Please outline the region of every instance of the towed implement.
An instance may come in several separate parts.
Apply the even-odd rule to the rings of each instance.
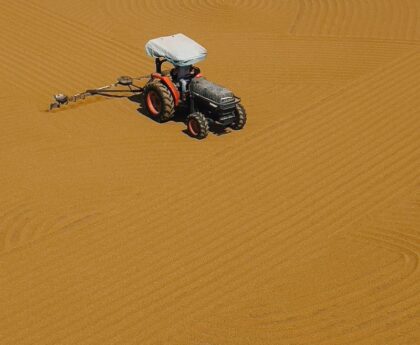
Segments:
[[[117,93],[129,92],[132,93],[139,93],[143,92],[143,87],[134,84],[134,80],[139,80],[143,79],[148,78],[148,76],[140,77],[135,78],[127,76],[120,76],[115,83],[94,89],[89,89],[83,92],[74,95],[70,97],[64,94],[60,93],[53,96],[54,102],[49,105],[49,110],[60,108],[62,105],[66,105],[72,102],[76,102],[80,100],[84,99],[90,96],[100,95],[101,96],[112,96],[112,94]],[[112,89],[119,86],[127,87],[127,89]]]
[[[215,124],[224,128],[230,127],[235,130],[240,130],[245,126],[247,118],[245,109],[241,104],[241,99],[228,89],[209,81],[202,75],[200,69],[193,64],[205,59],[207,52],[205,48],[183,34],[178,34],[150,40],[145,46],[147,54],[155,59],[155,72],[145,76],[137,77],[123,76],[118,78],[115,83],[94,89],[90,89],[69,97],[63,94],[54,94],[54,102],[50,104],[50,110],[55,109],[90,96],[102,96],[111,97],[122,93],[138,94],[142,96],[145,107],[149,116],[159,122],[165,122],[173,118],[176,111],[183,114],[189,135],[198,139],[204,139],[208,134],[210,125]],[[162,70],[162,65],[165,61],[170,63],[174,66],[169,70]],[[141,80],[147,80],[143,86],[137,85]]]

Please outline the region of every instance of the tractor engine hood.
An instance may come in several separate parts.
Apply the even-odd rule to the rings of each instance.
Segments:
[[[209,81],[203,77],[198,78],[193,78],[190,83],[189,88],[190,88],[190,92],[199,97],[204,98],[215,103],[219,105],[226,104],[230,104],[235,102],[235,97],[232,91],[228,90],[228,89]]]

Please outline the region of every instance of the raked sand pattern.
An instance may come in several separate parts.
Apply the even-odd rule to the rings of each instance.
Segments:
[[[191,345],[319,345],[419,345],[420,335],[420,2],[416,0],[235,0],[156,0],[1,1],[0,24],[0,345],[146,344]],[[250,119],[244,131],[211,136],[200,142],[188,138],[180,121],[159,125],[140,113],[138,103],[125,99],[94,99],[51,113],[45,111],[53,94],[59,91],[72,93],[111,82],[119,75],[142,75],[153,71],[153,61],[145,55],[143,45],[149,38],[181,32],[206,46],[210,56],[199,66],[209,79],[229,87],[242,97]]]

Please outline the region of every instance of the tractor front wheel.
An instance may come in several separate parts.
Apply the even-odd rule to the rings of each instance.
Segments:
[[[240,130],[245,126],[247,119],[247,117],[245,109],[241,104],[237,104],[236,106],[235,113],[235,119],[233,123],[231,124],[231,128],[235,130]]]
[[[169,120],[173,117],[175,112],[174,101],[171,93],[165,85],[160,82],[150,82],[145,86],[144,91],[144,101],[148,114],[159,122],[165,122]]]
[[[187,118],[187,126],[188,134],[192,137],[196,138],[197,139],[203,139],[208,136],[209,127],[208,122],[206,118],[203,114],[199,112],[197,112],[190,114]]]

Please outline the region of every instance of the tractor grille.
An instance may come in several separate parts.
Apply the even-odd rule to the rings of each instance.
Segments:
[[[226,112],[221,112],[218,119],[218,122],[224,125],[228,125],[233,122],[235,118],[235,114],[233,110]]]

